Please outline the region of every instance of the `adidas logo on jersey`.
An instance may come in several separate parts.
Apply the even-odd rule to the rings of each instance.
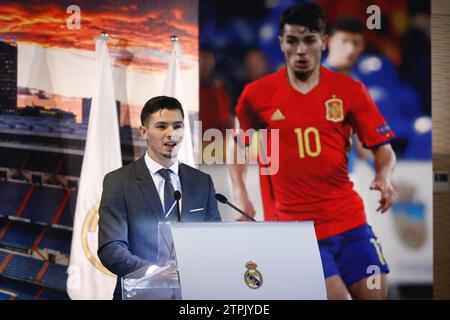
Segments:
[[[277,109],[273,114],[271,118],[272,121],[283,120],[285,119],[285,117],[280,110],[281,109]]]

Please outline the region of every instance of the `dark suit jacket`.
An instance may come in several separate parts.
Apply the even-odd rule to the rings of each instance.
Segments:
[[[167,220],[164,216],[162,204],[143,156],[139,159],[106,175],[103,182],[103,191],[99,211],[99,238],[98,255],[103,265],[118,277],[113,299],[121,299],[121,293],[120,278],[147,265],[155,263],[158,253],[158,222]],[[182,192],[181,217],[181,222],[221,221],[218,209],[213,182],[209,175],[180,162],[179,171]],[[189,210],[203,208],[203,210],[193,212]]]

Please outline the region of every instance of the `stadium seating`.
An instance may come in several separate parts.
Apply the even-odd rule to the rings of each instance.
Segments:
[[[29,248],[31,249],[36,244],[38,249],[48,249],[59,252],[62,254],[70,254],[71,237],[72,235],[70,230],[60,229],[19,221],[13,221],[6,219],[0,219],[0,243],[9,247],[16,247],[25,249]],[[5,227],[8,229],[4,231]]]
[[[0,217],[16,216],[21,205],[25,204],[23,210],[20,214],[21,218],[28,219],[34,223],[46,224],[51,225],[54,221],[59,209],[62,208],[63,210],[57,222],[57,224],[66,226],[70,228],[73,226],[73,215],[76,203],[76,192],[68,193],[68,191],[60,187],[41,186],[37,185],[29,197],[28,202],[26,202],[27,195],[31,188],[31,184],[14,181],[0,181],[0,202],[2,205],[0,208]],[[62,203],[67,193],[68,198],[65,205]]]
[[[70,253],[72,233],[67,230],[58,229],[54,228],[49,228],[46,234],[38,247],[41,248],[45,248],[55,250],[61,253],[66,254]]]
[[[56,224],[69,227],[72,228],[74,219],[74,215],[75,211],[77,196],[77,192],[76,190],[71,193],[71,194],[69,199],[65,206],[63,211],[59,219],[56,223]]]
[[[2,290],[13,292],[17,295],[14,299],[19,300],[27,299],[25,300],[38,299],[69,300],[69,298],[65,292],[45,287],[41,285],[32,283],[18,281],[14,279],[7,278],[0,275],[0,293]]]
[[[16,214],[26,195],[30,188],[29,184],[7,181],[0,181],[0,203],[2,204],[0,207],[0,217],[13,216]]]
[[[9,180],[0,182],[0,200],[2,204],[0,211],[0,299],[68,299],[66,288],[67,275],[66,270],[67,266],[56,263],[50,263],[41,259],[37,259],[29,255],[35,246],[42,254],[48,249],[63,255],[70,255],[73,219],[76,200],[76,193],[56,186],[34,185],[22,181]],[[64,227],[53,227],[54,223]],[[6,251],[6,249],[15,251]]]
[[[8,255],[8,252],[1,250],[0,251],[0,266],[1,266]]]
[[[64,197],[65,192],[64,189],[55,187],[55,188],[44,186],[38,186],[33,193],[30,198],[24,210],[23,217],[29,219],[33,222],[38,222],[42,223],[51,224],[59,208]]]
[[[42,172],[53,173],[57,165],[57,164],[61,157],[59,154],[53,153],[45,153],[30,152],[28,155],[28,160],[25,165],[24,170],[32,171],[37,172]]]
[[[39,290],[41,288],[37,286],[29,283],[17,281],[18,280],[11,279],[1,276],[0,277],[0,288],[2,288],[18,293],[22,296],[32,298]]]
[[[47,287],[62,291],[65,291],[67,276],[66,272],[67,266],[54,263],[49,263],[47,268],[39,281],[36,280],[46,261],[36,259],[29,256],[13,254],[11,258],[2,272],[1,275],[7,278],[26,281],[26,282],[37,283],[44,285]],[[6,257],[2,258],[0,254],[0,261],[5,261]]]
[[[0,121],[0,129],[12,129],[13,127],[11,125]]]
[[[66,291],[67,274],[66,272],[67,266],[65,266],[58,264],[49,264],[48,268],[40,282],[48,287],[63,291]]]
[[[9,278],[34,282],[40,270],[44,263],[44,261],[31,258],[23,255],[13,254],[11,258],[1,274],[1,275]]]
[[[31,248],[37,237],[41,231],[43,227],[28,223],[17,221],[12,221],[5,219],[0,219],[0,243],[12,246],[23,248]]]
[[[17,169],[18,168],[20,164],[20,160],[26,152],[24,150],[13,148],[3,148],[1,149],[2,155],[2,157],[0,157],[0,167],[15,169]]]
[[[13,297],[15,297],[9,294],[7,294],[2,292],[0,288],[0,300],[9,300]]]

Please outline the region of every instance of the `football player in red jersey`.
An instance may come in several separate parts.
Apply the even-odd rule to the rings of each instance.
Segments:
[[[386,212],[393,204],[395,192],[391,182],[391,176],[395,163],[395,155],[389,143],[395,136],[375,105],[364,86],[347,75],[331,71],[320,65],[322,51],[325,50],[325,13],[320,6],[311,3],[291,7],[284,12],[280,24],[280,46],[285,58],[286,66],[280,70],[247,85],[242,92],[236,108],[236,112],[240,127],[233,146],[235,153],[246,147],[249,141],[244,134],[249,129],[259,129],[278,130],[279,168],[275,174],[261,177],[263,203],[272,213],[265,216],[267,220],[290,221],[314,220],[326,282],[328,299],[385,299],[387,295],[387,280],[386,275],[389,271],[378,240],[367,223],[362,199],[354,190],[347,171],[347,154],[351,146],[350,139],[353,132],[357,134],[364,147],[373,150],[376,173],[370,188],[381,192],[380,205],[376,211]],[[229,166],[233,187],[234,199],[248,213],[254,215],[255,211],[249,199],[245,185],[246,164],[233,164]],[[367,281],[372,274],[370,270],[379,270],[380,286],[370,286]],[[268,139],[267,148],[270,154],[272,141]]]

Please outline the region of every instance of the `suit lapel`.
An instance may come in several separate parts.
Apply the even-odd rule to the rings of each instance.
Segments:
[[[182,210],[181,215],[182,217],[187,214],[189,214],[189,210],[192,209],[192,205],[193,193],[194,193],[196,189],[195,182],[192,178],[189,177],[187,165],[180,163],[179,170],[179,175],[181,184],[182,198]]]
[[[152,212],[155,216],[157,220],[165,220],[163,207],[159,196],[152,178],[148,169],[146,165],[144,156],[143,156],[135,162],[135,169],[137,182],[140,188],[148,202],[152,210]]]

